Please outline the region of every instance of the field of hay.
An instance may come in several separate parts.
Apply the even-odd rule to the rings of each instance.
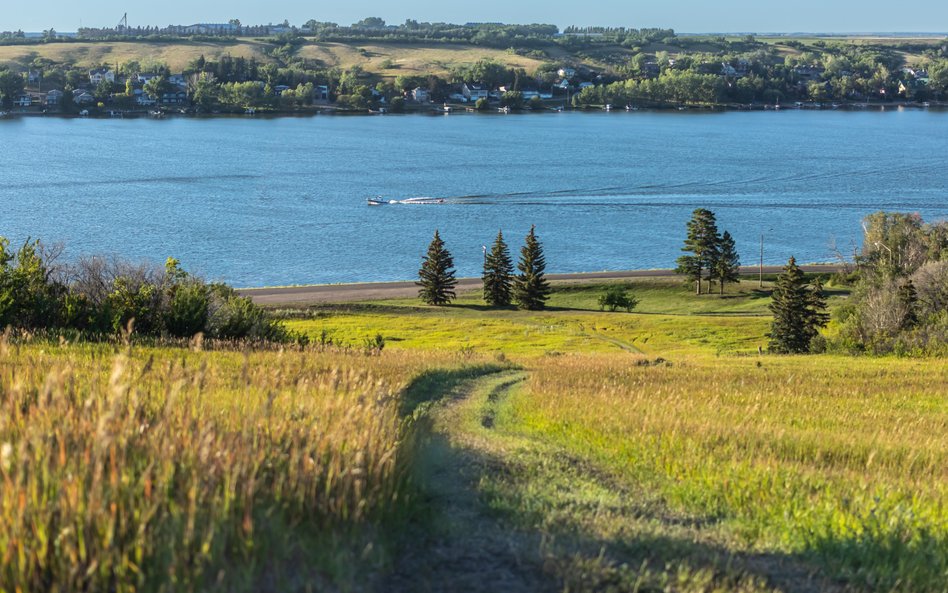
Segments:
[[[270,62],[264,51],[271,44],[247,39],[234,42],[196,42],[184,41],[171,43],[119,42],[79,42],[16,46],[0,46],[0,65],[9,65],[19,68],[26,68],[35,58],[45,58],[59,64],[71,64],[85,69],[107,64],[114,68],[131,61],[137,61],[144,67],[157,64],[167,65],[173,72],[181,72],[192,61],[203,55],[209,60],[216,60],[225,55],[236,57],[253,58],[262,63]]]
[[[270,43],[249,39],[241,39],[234,42],[192,42],[188,41],[152,43],[144,42],[79,42],[16,46],[0,46],[0,64],[25,69],[35,58],[45,58],[61,64],[73,64],[84,69],[106,64],[113,67],[136,60],[143,65],[165,64],[174,72],[180,72],[191,62],[202,55],[209,60],[216,60],[225,55],[255,59],[262,64],[272,61],[265,51],[274,47]],[[492,59],[511,68],[523,68],[532,73],[544,61],[496,49],[450,44],[426,46],[376,43],[354,44],[307,42],[298,49],[297,56],[309,60],[318,61],[326,67],[350,68],[358,66],[369,72],[388,77],[429,74],[446,76],[454,66],[473,63],[484,58]]]
[[[304,351],[206,351],[140,346],[4,342],[0,354],[0,590],[280,590],[437,591],[449,585],[480,592],[501,581],[509,591],[943,591],[948,578],[948,368],[945,360],[854,357],[837,354],[775,357],[757,352],[766,342],[768,293],[748,281],[724,295],[692,296],[690,287],[671,279],[644,279],[628,284],[641,301],[634,313],[599,311],[595,300],[603,285],[559,285],[544,313],[486,309],[472,293],[447,308],[425,307],[411,300],[328,305],[285,314],[289,326],[315,341]],[[829,302],[836,307],[847,295],[838,287]]]

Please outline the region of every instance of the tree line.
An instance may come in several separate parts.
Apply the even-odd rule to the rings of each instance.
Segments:
[[[68,331],[87,339],[103,339],[122,334],[162,338],[190,338],[200,333],[211,339],[226,340],[253,340],[283,342],[297,338],[248,298],[239,296],[231,287],[221,283],[209,283],[183,270],[177,260],[169,258],[164,267],[133,263],[115,258],[95,257],[80,258],[76,263],[61,263],[62,247],[48,247],[39,241],[26,241],[18,250],[11,249],[8,239],[0,237],[0,327],[29,331]]]
[[[532,225],[520,253],[516,275],[509,248],[500,230],[489,251],[485,248],[482,278],[484,301],[492,307],[505,307],[515,303],[519,308],[529,310],[543,310],[552,290],[545,276],[546,263],[542,245]],[[456,297],[457,282],[452,255],[436,230],[419,271],[419,296],[426,304],[440,306],[450,304]]]
[[[891,353],[910,355],[948,355],[948,221],[927,222],[917,213],[878,212],[866,217],[863,223],[863,244],[855,255],[855,265],[846,278],[853,286],[852,296],[838,312],[840,331],[831,346],[848,352]]]

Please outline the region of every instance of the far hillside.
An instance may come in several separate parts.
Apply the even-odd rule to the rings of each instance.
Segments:
[[[768,37],[676,34],[672,29],[568,28],[562,31],[553,25],[449,24],[416,23],[392,26],[374,18],[349,26],[311,22],[300,28],[289,25],[257,27],[225,24],[165,28],[80,30],[78,37],[64,37],[51,30],[35,40],[20,32],[0,32],[0,107],[7,111],[100,115],[168,110],[190,113],[310,112],[327,108],[366,112],[444,109],[497,110],[592,108],[768,108],[792,106],[816,108],[863,107],[896,102],[926,107],[948,100],[948,39],[905,37]]]

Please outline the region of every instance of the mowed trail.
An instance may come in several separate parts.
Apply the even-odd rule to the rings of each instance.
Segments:
[[[452,385],[426,414],[427,436],[415,461],[415,473],[429,514],[409,529],[391,572],[378,589],[398,593],[416,592],[641,591],[833,592],[846,590],[836,583],[819,575],[817,569],[802,559],[777,553],[748,552],[737,548],[722,532],[718,519],[683,515],[669,510],[660,500],[595,464],[511,428],[509,400],[529,377],[525,371],[513,370],[488,372]]]

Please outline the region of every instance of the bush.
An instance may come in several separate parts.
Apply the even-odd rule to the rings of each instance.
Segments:
[[[155,284],[129,277],[120,277],[115,279],[112,291],[107,298],[105,305],[110,321],[110,329],[116,333],[123,331],[128,325],[130,321],[134,319],[134,327],[139,333],[146,334],[158,333],[161,328],[160,301],[161,297],[160,292]]]
[[[191,337],[205,330],[208,322],[210,301],[207,287],[201,283],[191,281],[186,284],[175,286],[168,307],[165,324],[169,334],[176,337]]]
[[[609,311],[614,312],[621,308],[625,310],[630,313],[637,305],[639,301],[634,295],[630,294],[626,288],[622,286],[616,285],[608,288],[598,299],[598,303],[601,310],[609,309]]]
[[[219,339],[232,340],[248,338],[280,342],[289,340],[291,336],[277,321],[269,318],[263,310],[246,297],[241,297],[228,287],[216,284],[212,289],[212,310],[207,325],[208,336]]]
[[[263,310],[225,285],[209,285],[181,269],[177,260],[169,259],[164,268],[143,264],[138,266],[118,259],[84,258],[69,266],[53,265],[60,250],[44,248],[39,241],[28,242],[15,254],[9,250],[9,242],[0,236],[0,328],[8,326],[26,330],[74,330],[82,335],[100,337],[106,334],[121,334],[131,326],[135,333],[146,336],[190,337],[202,332],[210,337],[230,340],[247,338],[259,340],[284,342],[294,339],[300,342],[301,338],[289,333]]]
[[[489,101],[485,98],[479,98],[475,103],[475,109],[479,111],[485,111],[490,108]]]

